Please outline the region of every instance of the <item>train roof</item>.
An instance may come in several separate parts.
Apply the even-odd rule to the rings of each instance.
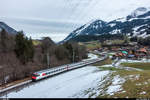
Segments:
[[[45,70],[38,71],[34,73],[40,74],[44,72],[49,72],[49,71],[53,71],[65,67],[66,65],[63,65],[59,67],[56,67],[56,68],[43,69]],[[95,59],[87,59],[88,60],[82,61],[80,62],[81,63],[81,62],[90,61],[90,60],[95,60]],[[73,64],[76,64],[76,63],[73,63]],[[79,62],[78,62],[79,63]],[[67,64],[68,65],[68,64]]]
[[[54,71],[55,70],[65,67],[67,65],[62,65],[64,66],[59,67],[46,69],[36,72],[34,73],[40,74],[44,72]]]

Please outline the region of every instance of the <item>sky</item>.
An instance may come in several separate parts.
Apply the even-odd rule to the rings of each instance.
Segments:
[[[110,21],[119,18],[124,17],[128,15],[137,8],[140,7],[150,7],[149,4],[150,4],[150,0],[0,0],[1,5],[0,8],[0,21],[4,22],[18,31],[23,30],[27,36],[31,36],[33,38],[40,38],[44,36],[48,36],[53,40],[56,42],[63,40],[70,33],[77,28],[84,24],[85,24],[90,21],[96,19],[100,19],[106,21]]]

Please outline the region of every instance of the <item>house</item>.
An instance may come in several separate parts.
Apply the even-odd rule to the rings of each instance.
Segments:
[[[144,48],[139,48],[141,49],[137,50],[137,53],[144,54],[146,55],[147,54],[147,50]]]

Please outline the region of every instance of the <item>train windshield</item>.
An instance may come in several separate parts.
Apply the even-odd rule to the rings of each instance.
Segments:
[[[35,77],[39,76],[40,75],[34,74],[31,75]]]

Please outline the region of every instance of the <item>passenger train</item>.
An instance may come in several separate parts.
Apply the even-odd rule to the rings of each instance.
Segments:
[[[32,77],[32,81],[36,81],[50,76],[63,72],[73,69],[85,66],[86,65],[94,63],[98,61],[104,60],[105,58],[104,56],[103,58],[99,59],[101,58],[91,59],[87,60],[72,64],[66,65],[61,66],[56,68],[52,68],[40,71],[33,73],[31,79]]]

